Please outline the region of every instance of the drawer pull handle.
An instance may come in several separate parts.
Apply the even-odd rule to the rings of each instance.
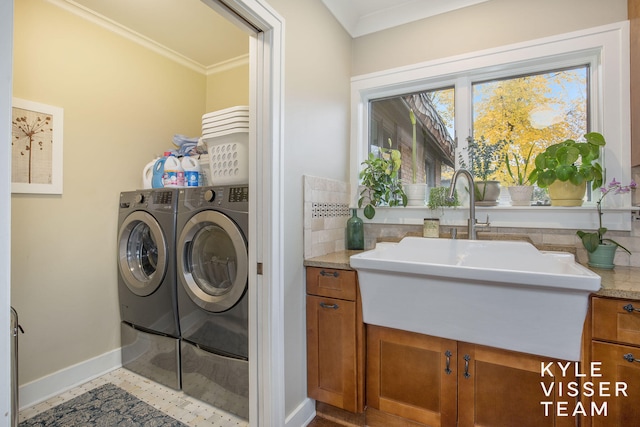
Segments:
[[[320,306],[323,308],[337,309],[339,308],[338,304],[327,304],[321,301]]]
[[[636,359],[632,353],[628,353],[623,356],[623,357],[625,360],[631,363],[636,362],[640,363],[640,359]]]
[[[469,372],[469,365],[470,357],[469,355],[465,355],[464,358],[465,362],[464,377],[465,378],[467,379],[471,377],[471,375]]]
[[[631,304],[626,304],[628,305],[623,306],[623,309],[630,313],[635,312],[640,312],[640,309],[634,308],[635,307]]]
[[[339,273],[337,271],[329,272],[322,270],[320,273],[321,276],[332,276],[337,278],[339,275]]]
[[[446,359],[446,364],[445,373],[448,375],[452,373],[451,369],[450,368],[450,359],[452,355],[452,354],[448,349],[445,353]]]

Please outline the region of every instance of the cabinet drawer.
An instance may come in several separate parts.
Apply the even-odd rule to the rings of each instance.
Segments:
[[[351,270],[330,269],[314,267],[307,267],[306,272],[306,285],[308,294],[354,301],[356,300],[357,286],[357,276],[355,271]]]
[[[634,345],[640,345],[640,310],[640,301],[594,297],[592,300],[592,317],[593,339],[613,341]]]

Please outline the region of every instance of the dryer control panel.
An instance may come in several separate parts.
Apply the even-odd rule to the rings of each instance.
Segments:
[[[239,202],[248,202],[248,196],[249,192],[248,190],[248,186],[244,186],[242,187],[229,187],[229,192],[228,201],[232,203]]]

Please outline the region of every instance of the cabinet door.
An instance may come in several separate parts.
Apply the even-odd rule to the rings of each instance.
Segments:
[[[313,267],[306,267],[306,284],[307,294],[311,294],[315,295],[354,301],[357,295],[357,275],[355,271],[351,270],[344,270]]]
[[[315,399],[352,412],[358,412],[357,397],[356,328],[356,305],[355,301],[350,301],[307,295],[307,371],[308,395]]]
[[[601,363],[601,369],[602,377],[592,379],[596,386],[593,401],[595,405],[600,411],[605,404],[607,412],[606,416],[593,414],[591,418],[593,427],[615,427],[640,425],[640,348],[636,347],[593,341],[592,346],[592,361]],[[598,388],[600,382],[609,382],[607,390],[603,391]],[[616,397],[616,382],[619,390],[625,389],[625,393],[619,392]]]
[[[577,402],[576,397],[558,397],[559,388],[558,384],[562,376],[557,364],[550,369],[554,377],[548,375],[542,376],[542,363],[548,364],[554,360],[531,355],[465,343],[458,343],[458,411],[459,427],[481,426],[486,427],[503,427],[508,426],[529,427],[576,426],[575,417],[566,416],[556,417],[558,401],[567,401],[565,412],[572,414]],[[546,415],[542,402],[552,402]],[[550,395],[546,396],[541,381]],[[575,382],[575,376],[569,380]],[[574,368],[569,371],[576,373]]]
[[[592,300],[592,319],[593,339],[612,341],[616,341],[625,344],[640,345],[640,310],[640,302],[628,300],[594,297]]]
[[[456,342],[449,340],[403,331],[371,325],[367,325],[367,405],[383,412],[395,415],[422,423],[432,427],[456,427]]]

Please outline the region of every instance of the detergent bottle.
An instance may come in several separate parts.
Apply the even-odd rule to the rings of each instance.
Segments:
[[[200,166],[198,160],[190,156],[185,156],[182,160],[182,167],[184,171],[185,185],[187,187],[197,187],[199,184]]]
[[[153,174],[153,169],[158,159],[158,157],[155,158],[155,159],[150,162],[143,168],[142,177],[142,188],[144,189],[148,189],[152,188]]]
[[[163,179],[164,183],[164,187],[184,187],[185,183],[184,178],[184,171],[181,165],[181,161],[175,155],[171,154],[170,156],[166,158],[164,165],[164,174]]]
[[[170,154],[170,152],[164,152],[163,157],[158,158],[155,162],[153,168],[152,183],[151,188],[160,188],[164,187],[164,165],[167,158]]]

